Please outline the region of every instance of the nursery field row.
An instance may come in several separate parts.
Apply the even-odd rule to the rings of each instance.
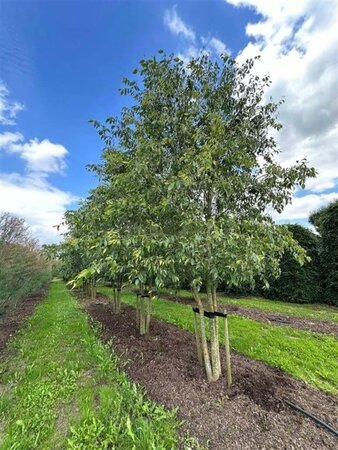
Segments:
[[[305,305],[282,302],[281,301],[265,299],[260,297],[254,297],[236,298],[220,295],[218,301],[225,304],[237,305],[243,307],[255,308],[271,312],[281,313],[293,316],[297,316],[312,319],[330,321],[338,323],[338,307],[320,304],[303,304]],[[191,292],[186,290],[181,290],[174,293],[178,297],[188,298],[191,297]],[[170,290],[166,290],[167,294]]]
[[[335,340],[328,336],[271,326],[236,316],[230,316],[231,347],[239,352],[233,352],[233,370],[234,382],[230,392],[226,389],[224,377],[212,384],[207,383],[202,369],[195,358],[191,306],[164,300],[154,300],[153,305],[153,319],[149,337],[141,338],[135,326],[134,313],[135,299],[133,293],[123,292],[122,299],[126,305],[120,314],[113,313],[113,306],[107,297],[98,296],[98,300],[82,297],[80,306],[62,281],[54,281],[47,295],[27,322],[9,343],[0,363],[0,450],[55,449],[79,450],[110,449],[171,450],[179,448],[201,450],[201,443],[209,449],[236,448],[236,442],[250,442],[251,448],[260,448],[262,438],[274,448],[284,442],[306,449],[310,441],[317,450],[323,443],[333,449],[334,437],[299,416],[295,422],[294,414],[281,403],[283,398],[289,398],[309,408],[334,425],[335,397],[329,393],[338,393],[335,377],[337,352]],[[111,288],[98,288],[101,293],[112,296]],[[295,377],[308,382],[308,386],[288,376],[287,372]],[[91,322],[81,308],[86,309],[95,322]],[[208,415],[205,418],[205,405],[209,400]],[[276,371],[273,366],[282,368],[285,372]],[[254,359],[268,363],[270,367]],[[314,389],[310,384],[324,390]],[[295,426],[299,432],[295,437]]]
[[[197,357],[195,336],[190,330],[156,317],[151,318],[150,333],[146,336],[140,336],[135,305],[124,304],[119,314],[114,313],[114,305],[111,297],[99,293],[96,298],[91,298],[79,291],[74,291],[80,302],[93,320],[101,324],[101,339],[106,342],[113,342],[115,351],[126,364],[125,369],[131,379],[144,386],[151,397],[169,409],[178,408],[178,417],[183,420],[182,428],[188,435],[193,436],[210,450],[233,449],[292,448],[302,450],[310,448],[314,450],[336,449],[336,440],[335,436],[300,414],[290,409],[285,400],[291,401],[316,415],[337,429],[338,405],[337,396],[316,388],[264,362],[250,358],[239,352],[233,351],[231,355],[232,367],[232,384],[229,390],[227,383],[226,353],[222,345],[220,351],[222,374],[218,380],[210,383],[206,380],[205,369]],[[180,305],[171,301],[170,304],[176,307]]]
[[[89,324],[86,316],[62,282],[57,281],[52,283],[48,296],[43,300],[27,323],[7,346],[6,355],[1,361],[0,372],[0,450],[50,449],[87,450],[101,449],[140,450],[177,448],[177,431],[179,423],[174,413],[147,399],[141,388],[130,382],[124,372],[120,370],[120,360],[112,351],[99,340]]]
[[[273,311],[266,309],[248,306],[246,304],[231,298],[230,299],[218,297],[218,307],[221,311],[225,309],[229,314],[233,314],[257,321],[279,326],[288,326],[294,328],[318,333],[322,333],[338,337],[338,322],[326,320],[322,320],[294,314],[292,315],[277,311]],[[195,306],[196,303],[192,296],[174,294],[170,292],[162,292],[158,294],[158,297],[172,301]],[[256,302],[260,302],[258,298]],[[265,307],[268,308],[269,304]]]
[[[332,336],[300,330],[288,327],[282,327],[274,326],[231,314],[229,318],[230,342],[232,349],[285,371],[296,378],[331,393],[338,393],[338,343],[336,338]],[[191,332],[194,332],[191,306],[157,298],[153,303],[152,315],[159,319],[175,325]],[[122,296],[122,301],[131,306],[136,306],[136,299],[134,293],[124,292]],[[112,296],[112,290],[107,287],[100,287],[98,291],[105,295]],[[221,329],[221,343],[224,338]]]

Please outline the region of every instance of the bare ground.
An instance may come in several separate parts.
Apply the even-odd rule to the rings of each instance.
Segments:
[[[286,326],[310,331],[338,336],[338,323],[316,319],[312,319],[304,317],[298,317],[281,313],[271,312],[249,307],[244,307],[231,304],[222,303],[218,305],[222,309],[226,308],[228,312],[258,321],[267,323],[278,326]],[[168,300],[180,302],[181,303],[195,305],[196,303],[193,298],[176,296],[162,293],[160,297]]]
[[[135,309],[124,305],[120,316],[114,315],[108,298],[100,295],[96,301],[87,300],[82,304],[92,319],[102,324],[102,338],[107,342],[113,341],[113,348],[127,364],[125,368],[132,380],[144,386],[150,397],[169,408],[178,407],[178,416],[184,420],[183,432],[189,432],[212,450],[299,449],[310,450],[337,449],[338,440],[334,435],[319,427],[310,420],[286,406],[282,399],[287,399],[296,403],[309,410],[337,428],[338,406],[338,398],[300,382],[278,370],[234,352],[232,356],[233,376],[234,383],[230,391],[227,390],[224,375],[215,383],[208,384],[205,379],[204,372],[197,362],[194,339],[191,334],[172,325],[153,319],[151,325],[151,335],[147,338],[140,338],[135,328]],[[226,366],[222,352],[222,367]]]
[[[19,301],[15,307],[8,307],[4,314],[0,316],[0,357],[3,352],[9,339],[10,339],[21,326],[32,314],[35,308],[45,295],[46,291],[42,290],[37,293]]]

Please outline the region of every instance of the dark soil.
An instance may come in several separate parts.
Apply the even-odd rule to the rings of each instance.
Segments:
[[[151,325],[151,335],[146,338],[139,338],[135,325],[135,309],[124,305],[121,315],[117,316],[112,313],[112,307],[107,298],[100,295],[94,303],[87,300],[82,304],[92,319],[102,324],[102,339],[108,342],[112,340],[113,349],[127,364],[125,368],[132,380],[145,387],[150,397],[168,408],[178,407],[178,416],[184,420],[183,430],[198,438],[201,444],[208,444],[209,448],[217,450],[294,449],[314,450],[321,449],[336,449],[338,441],[334,435],[316,425],[310,420],[290,409],[283,403],[283,399],[288,399],[311,411],[337,428],[338,406],[338,398],[320,391],[292,378],[278,370],[234,352],[232,356],[233,376],[233,386],[228,392],[224,375],[215,383],[207,384],[204,373],[197,361],[193,335],[172,325],[153,319]],[[222,352],[222,367],[226,366]]]
[[[219,306],[226,308],[228,312],[258,321],[267,323],[278,326],[286,326],[320,333],[331,334],[338,337],[338,323],[316,319],[312,319],[304,317],[291,316],[286,314],[266,311],[254,308],[238,306],[239,305],[227,304],[222,302]],[[159,297],[173,301],[177,301],[181,303],[195,305],[196,303],[193,298],[181,297],[162,293]]]
[[[0,316],[0,356],[2,352],[3,352],[8,341],[15,333],[21,326],[25,320],[31,316],[35,308],[45,295],[46,291],[42,290],[37,293],[19,301],[15,306],[9,307],[5,310],[4,314]]]

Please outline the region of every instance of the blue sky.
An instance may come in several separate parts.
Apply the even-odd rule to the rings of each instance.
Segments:
[[[271,92],[277,100],[286,95],[286,105],[280,114],[285,129],[279,138],[283,153],[282,162],[288,164],[304,155],[320,170],[320,176],[306,191],[297,193],[295,203],[278,220],[304,222],[309,212],[335,198],[337,191],[337,80],[335,73],[337,43],[332,16],[335,1],[326,1],[320,10],[312,0],[300,0],[295,7],[293,0],[277,0],[270,5],[265,0],[154,1],[74,0],[70,1],[54,0],[0,0],[0,209],[24,216],[35,234],[42,241],[57,241],[58,237],[52,225],[59,222],[65,209],[74,207],[78,198],[84,197],[97,180],[84,168],[86,164],[99,161],[102,144],[88,119],[104,120],[108,115],[117,115],[127,100],[117,92],[123,76],[129,76],[139,60],[152,55],[160,48],[179,54],[183,58],[196,55],[204,47],[213,57],[222,50],[240,59],[262,53],[261,73],[270,72],[274,85]],[[321,53],[315,51],[319,43],[322,47]]]

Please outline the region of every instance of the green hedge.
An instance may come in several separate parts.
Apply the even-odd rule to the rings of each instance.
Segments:
[[[226,295],[235,296],[260,295],[270,299],[277,299],[289,302],[303,303],[324,302],[321,287],[321,272],[320,249],[320,237],[301,225],[290,225],[287,226],[297,241],[306,251],[312,260],[301,266],[297,263],[291,253],[287,252],[283,257],[280,264],[281,272],[280,277],[276,279],[272,278],[269,279],[270,289],[264,289],[259,281],[253,289],[251,286],[244,286],[229,288],[222,286],[220,290],[224,290]]]
[[[11,303],[16,303],[21,299],[36,292],[45,286],[51,280],[51,273],[48,262],[43,257],[39,251],[24,246],[19,244],[9,244],[0,241],[0,316],[4,311],[6,306]]]
[[[296,224],[287,226],[292,233],[294,238],[306,251],[311,260],[302,266],[297,263],[292,255],[288,252],[284,255],[281,261],[281,275],[278,279],[269,279],[270,286],[270,290],[262,290],[262,295],[268,298],[284,300],[290,302],[305,303],[309,303],[321,301],[320,278],[320,262],[319,249],[320,241],[319,237],[312,232],[307,228]]]
[[[338,306],[338,200],[331,203],[326,207],[312,214],[309,221],[314,225],[321,236],[320,254],[321,260],[322,301]]]

